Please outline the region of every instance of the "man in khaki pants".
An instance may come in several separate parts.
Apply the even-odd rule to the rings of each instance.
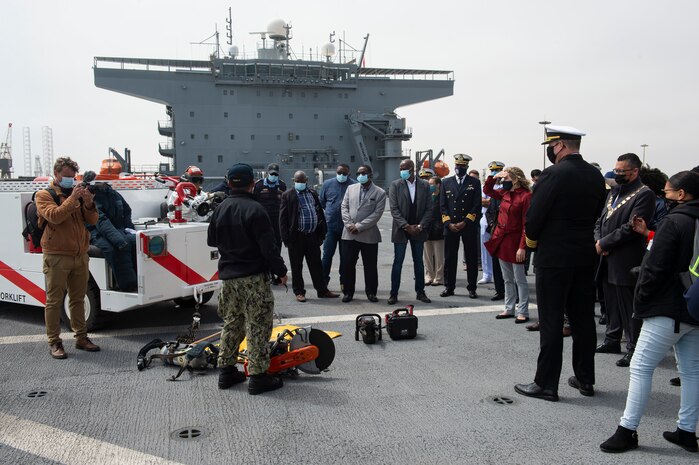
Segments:
[[[37,192],[35,199],[39,218],[39,225],[45,227],[41,242],[43,253],[43,271],[46,277],[45,322],[51,357],[58,359],[65,359],[66,355],[60,336],[60,318],[65,292],[68,291],[71,326],[75,334],[77,349],[89,351],[100,351],[99,347],[91,342],[87,336],[84,303],[89,278],[88,253],[90,234],[84,224],[96,225],[99,215],[93,201],[93,196],[85,186],[75,186],[75,176],[79,169],[78,164],[68,157],[57,158],[54,167],[54,178],[49,188],[54,194],[46,189]]]

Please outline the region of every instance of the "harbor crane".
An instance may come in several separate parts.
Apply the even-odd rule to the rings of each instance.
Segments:
[[[9,123],[8,126],[6,138],[4,142],[0,143],[0,178],[11,178],[13,170],[12,169],[12,158],[11,154],[12,146],[12,123]]]

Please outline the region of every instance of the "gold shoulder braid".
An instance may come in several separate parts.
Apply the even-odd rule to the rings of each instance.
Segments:
[[[630,194],[626,197],[613,208],[612,209],[613,198],[611,195],[607,203],[607,215],[606,219],[609,219],[613,214],[615,212],[619,209],[646,187],[645,184]]]

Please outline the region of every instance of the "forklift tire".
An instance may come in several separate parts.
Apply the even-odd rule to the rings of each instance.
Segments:
[[[84,300],[86,323],[87,331],[90,332],[99,328],[102,322],[103,311],[100,308],[100,290],[99,288],[92,278],[90,278],[86,294]],[[69,329],[71,329],[70,318],[68,307],[68,294],[65,295],[61,318],[65,326]]]
[[[175,304],[183,308],[193,308],[196,306],[196,302],[193,296],[192,297],[178,298],[174,299]],[[202,300],[201,305],[205,304],[213,297],[214,291],[210,291],[212,292],[207,292],[202,295]]]

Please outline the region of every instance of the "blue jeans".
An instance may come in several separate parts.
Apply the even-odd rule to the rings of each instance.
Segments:
[[[339,232],[330,230],[328,230],[325,237],[323,244],[322,264],[323,274],[326,284],[330,282],[330,271],[332,264],[334,254],[337,247],[340,242],[342,234],[341,229]],[[339,265],[339,280],[340,284],[343,284],[342,278],[343,262],[343,254],[342,247],[339,247],[340,264]]]
[[[650,395],[653,372],[662,359],[666,356],[670,348],[674,346],[681,380],[681,398],[677,426],[685,431],[695,432],[699,415],[699,326],[680,323],[679,333],[674,333],[675,321],[669,317],[658,316],[644,319],[642,329],[633,356],[630,367],[630,379],[625,411],[619,424],[627,429],[636,430],[647,405]]]
[[[424,293],[424,267],[423,256],[424,242],[412,239],[409,239],[413,263],[415,282],[415,290],[416,294]],[[390,295],[397,296],[399,291],[401,276],[401,272],[407,248],[407,243],[394,243],[394,258],[391,275],[391,288]]]

